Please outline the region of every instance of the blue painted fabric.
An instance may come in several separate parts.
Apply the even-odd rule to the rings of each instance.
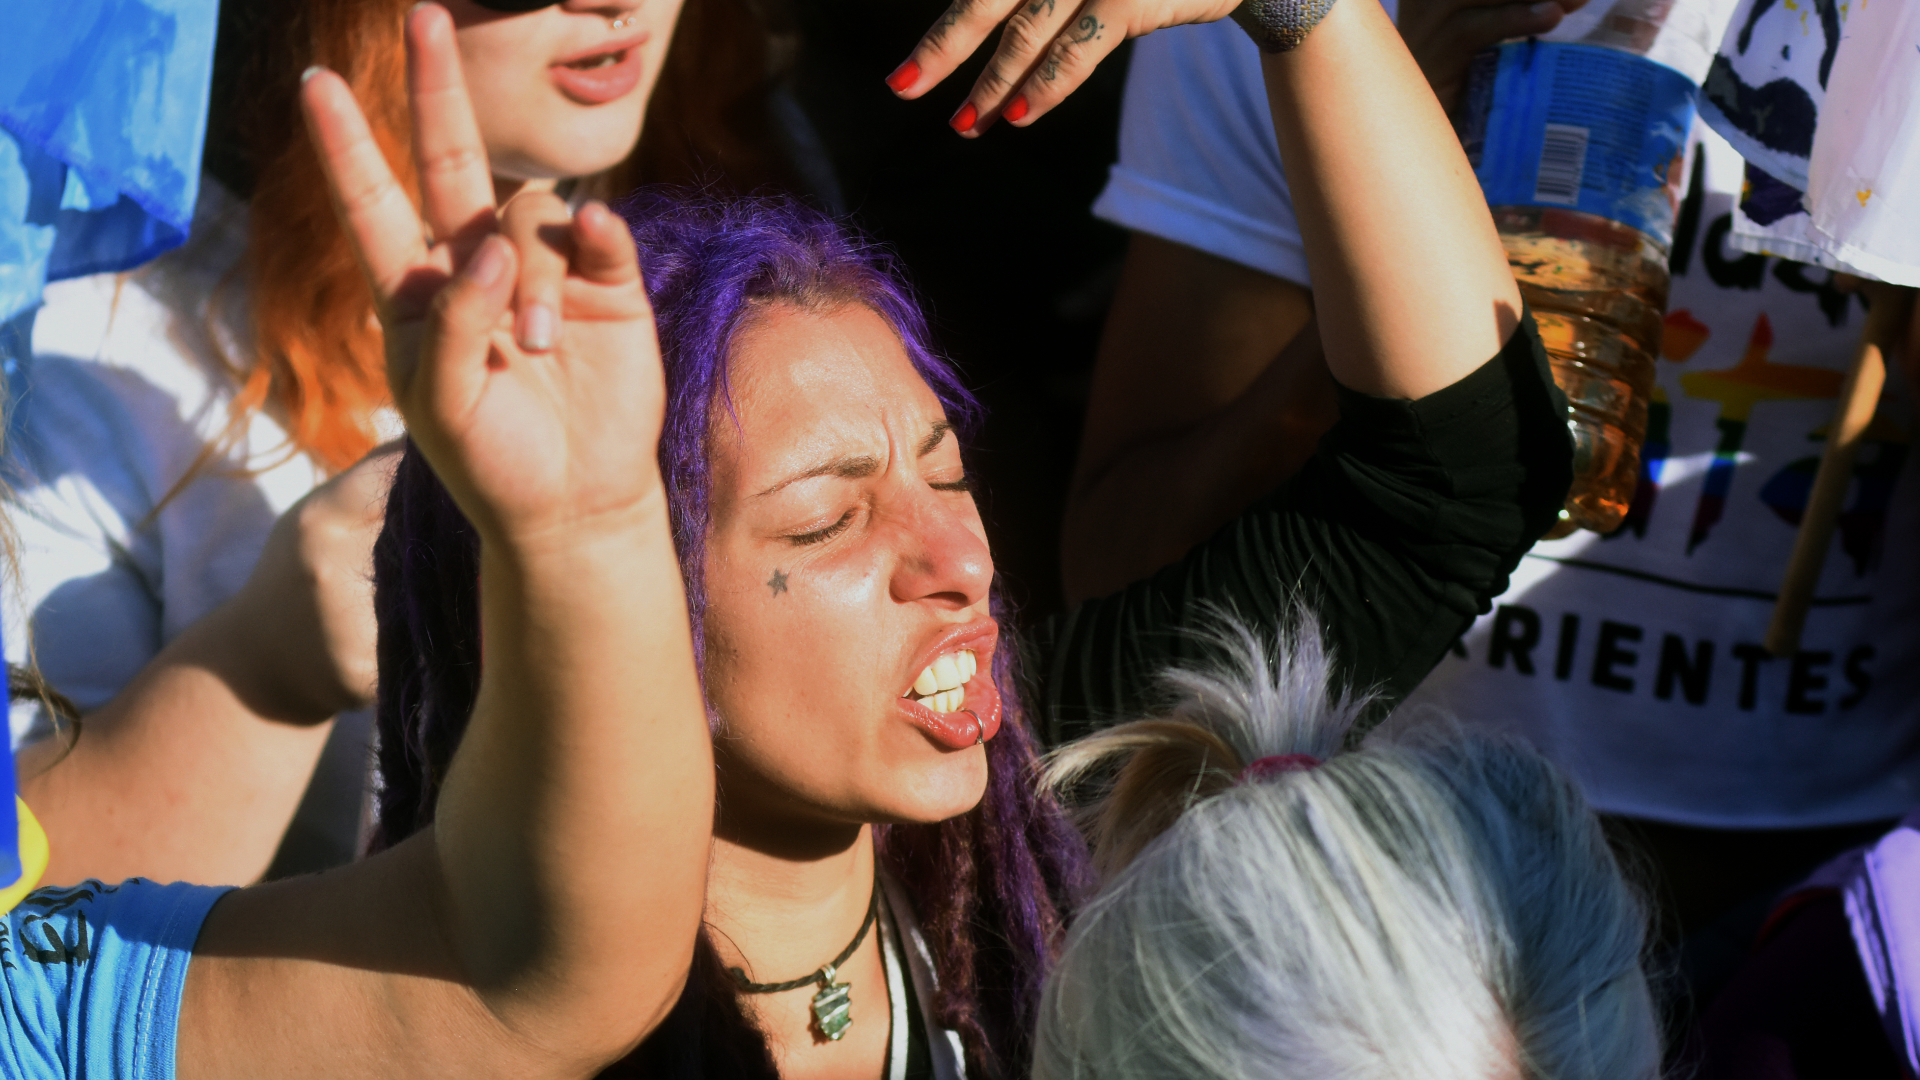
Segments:
[[[19,848],[18,814],[15,800],[16,784],[10,740],[7,747],[0,751],[0,888],[18,884],[22,870]],[[0,665],[0,695],[9,689],[5,667]],[[0,638],[0,656],[5,656],[4,640]]]
[[[46,281],[131,268],[184,242],[197,196],[213,63],[218,0],[0,0],[0,165],[0,324],[12,323],[38,305]]]
[[[13,1080],[173,1080],[177,1029],[192,949],[208,912],[228,888],[174,884],[162,886],[136,877],[113,887],[92,880],[75,887],[38,889],[0,920],[0,1075]]]

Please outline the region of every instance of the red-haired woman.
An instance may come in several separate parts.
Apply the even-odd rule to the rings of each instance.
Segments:
[[[342,73],[365,106],[375,139],[413,198],[421,182],[410,149],[404,32],[411,0],[265,0],[224,12],[207,171],[189,244],[133,272],[72,280],[49,287],[28,355],[7,376],[15,402],[8,447],[22,547],[20,600],[8,616],[14,663],[33,666],[84,715],[78,738],[50,738],[54,711],[39,698],[22,702],[12,716],[24,793],[52,837],[51,883],[139,876],[212,882],[253,881],[269,867],[337,714],[370,701],[373,669],[369,553],[388,470],[372,449],[399,429],[388,402],[375,303],[338,220],[295,102],[303,71],[316,63]],[[749,186],[774,175],[752,132],[716,120],[759,76],[757,30],[737,3],[707,4],[676,32],[681,0],[442,0],[451,20],[432,12],[413,32],[453,35],[475,100],[479,135],[492,164],[493,202],[529,186],[597,192],[693,168]],[[306,806],[333,831],[320,837],[319,862],[349,854],[365,768],[365,713],[356,739],[341,731]],[[667,121],[645,151],[635,150],[651,94],[664,83]],[[707,95],[692,94],[693,62],[665,65],[669,41],[706,67]],[[518,329],[530,341],[554,331],[537,313]]]

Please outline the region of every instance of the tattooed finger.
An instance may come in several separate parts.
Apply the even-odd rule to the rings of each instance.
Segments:
[[[953,124],[962,134],[976,134],[996,117],[1018,121],[1026,108],[1016,97],[1016,89],[1046,58],[1054,39],[1086,17],[1073,0],[1023,0],[1023,5],[1010,16],[1004,26],[998,46],[977,79],[965,105]]]
[[[1076,12],[1054,37],[1043,55],[1034,63],[1021,88],[1002,109],[1001,116],[1008,121],[1024,127],[1057,105],[1080,86],[1100,62],[1113,52],[1125,37],[1124,23],[1116,25],[1111,1],[1095,0]]]
[[[895,93],[908,98],[917,98],[945,78],[979,47],[995,27],[1010,16],[1024,14],[1028,6],[1036,2],[1049,6],[1057,0],[953,0],[907,58],[886,80]]]

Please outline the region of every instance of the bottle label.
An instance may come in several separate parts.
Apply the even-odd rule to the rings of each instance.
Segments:
[[[1467,93],[1461,113],[1461,140],[1490,205],[1564,207],[1605,217],[1638,229],[1664,247],[1671,244],[1687,137],[1695,109],[1695,85],[1681,74],[1657,62],[1608,48],[1531,40],[1505,44],[1477,55],[1470,70]]]

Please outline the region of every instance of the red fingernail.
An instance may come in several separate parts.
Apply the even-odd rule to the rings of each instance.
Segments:
[[[887,85],[896,93],[904,92],[916,82],[920,74],[920,66],[914,61],[910,59],[901,64],[886,80]]]
[[[1027,114],[1029,107],[1027,98],[1023,94],[1016,97],[1003,111],[1003,118],[1010,122],[1015,122],[1021,119]]]
[[[974,127],[977,119],[977,111],[973,103],[969,102],[962,106],[950,120],[950,126],[957,132],[964,134]]]

